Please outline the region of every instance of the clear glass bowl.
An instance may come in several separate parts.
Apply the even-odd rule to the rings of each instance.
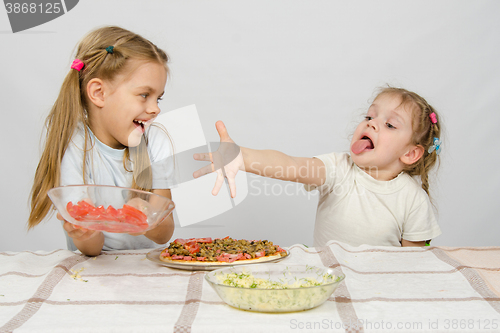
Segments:
[[[67,222],[89,229],[118,233],[141,233],[154,228],[170,214],[176,205],[170,199],[150,192],[121,187],[100,185],[70,185],[54,188],[48,191],[48,195],[58,211]]]
[[[305,265],[259,264],[260,265],[230,267],[213,271],[206,274],[205,278],[225,303],[239,309],[261,312],[288,312],[306,310],[316,307],[324,303],[336,289],[345,276],[334,274],[334,270],[330,268]],[[284,288],[286,289],[266,289],[270,287]],[[223,283],[224,280],[229,281],[230,285]]]

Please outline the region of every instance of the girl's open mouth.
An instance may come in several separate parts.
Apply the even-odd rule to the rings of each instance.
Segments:
[[[365,136],[364,136],[359,140],[357,141],[352,144],[351,149],[354,154],[359,154],[367,150],[371,150],[375,148],[372,141],[369,137]]]
[[[134,120],[134,125],[135,125],[137,129],[138,128],[143,132],[144,132],[147,124],[147,122],[142,120]]]

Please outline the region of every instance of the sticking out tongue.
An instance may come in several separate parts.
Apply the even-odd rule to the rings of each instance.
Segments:
[[[373,144],[371,140],[367,138],[363,138],[363,139],[357,141],[352,145],[351,149],[354,154],[359,154],[367,149],[373,149]]]

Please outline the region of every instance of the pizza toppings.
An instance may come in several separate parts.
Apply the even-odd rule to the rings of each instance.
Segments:
[[[170,243],[169,247],[162,251],[160,258],[168,258],[174,260],[214,262],[225,262],[230,263],[239,260],[244,260],[257,258],[279,254],[285,257],[286,251],[271,242],[264,240],[255,240],[251,241],[247,240],[238,240],[227,237],[222,239],[218,238],[214,239],[210,238],[177,239]]]

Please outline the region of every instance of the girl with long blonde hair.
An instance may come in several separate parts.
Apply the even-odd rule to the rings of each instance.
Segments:
[[[58,96],[47,118],[45,147],[36,171],[31,194],[31,211],[28,223],[29,228],[35,227],[51,212],[52,204],[46,192],[56,186],[82,184],[112,185],[147,190],[171,198],[170,188],[173,184],[172,146],[167,132],[154,126],[150,126],[160,111],[158,103],[163,95],[168,73],[168,55],[148,40],[123,28],[111,26],[97,29],[87,34],[78,45],[75,59],[63,83]],[[165,221],[143,235],[115,234],[81,228],[64,221],[63,227],[66,232],[68,249],[78,250],[87,255],[98,255],[102,250],[147,248],[166,243],[173,233],[174,225],[171,214]],[[159,167],[163,172],[156,172],[152,165]]]

